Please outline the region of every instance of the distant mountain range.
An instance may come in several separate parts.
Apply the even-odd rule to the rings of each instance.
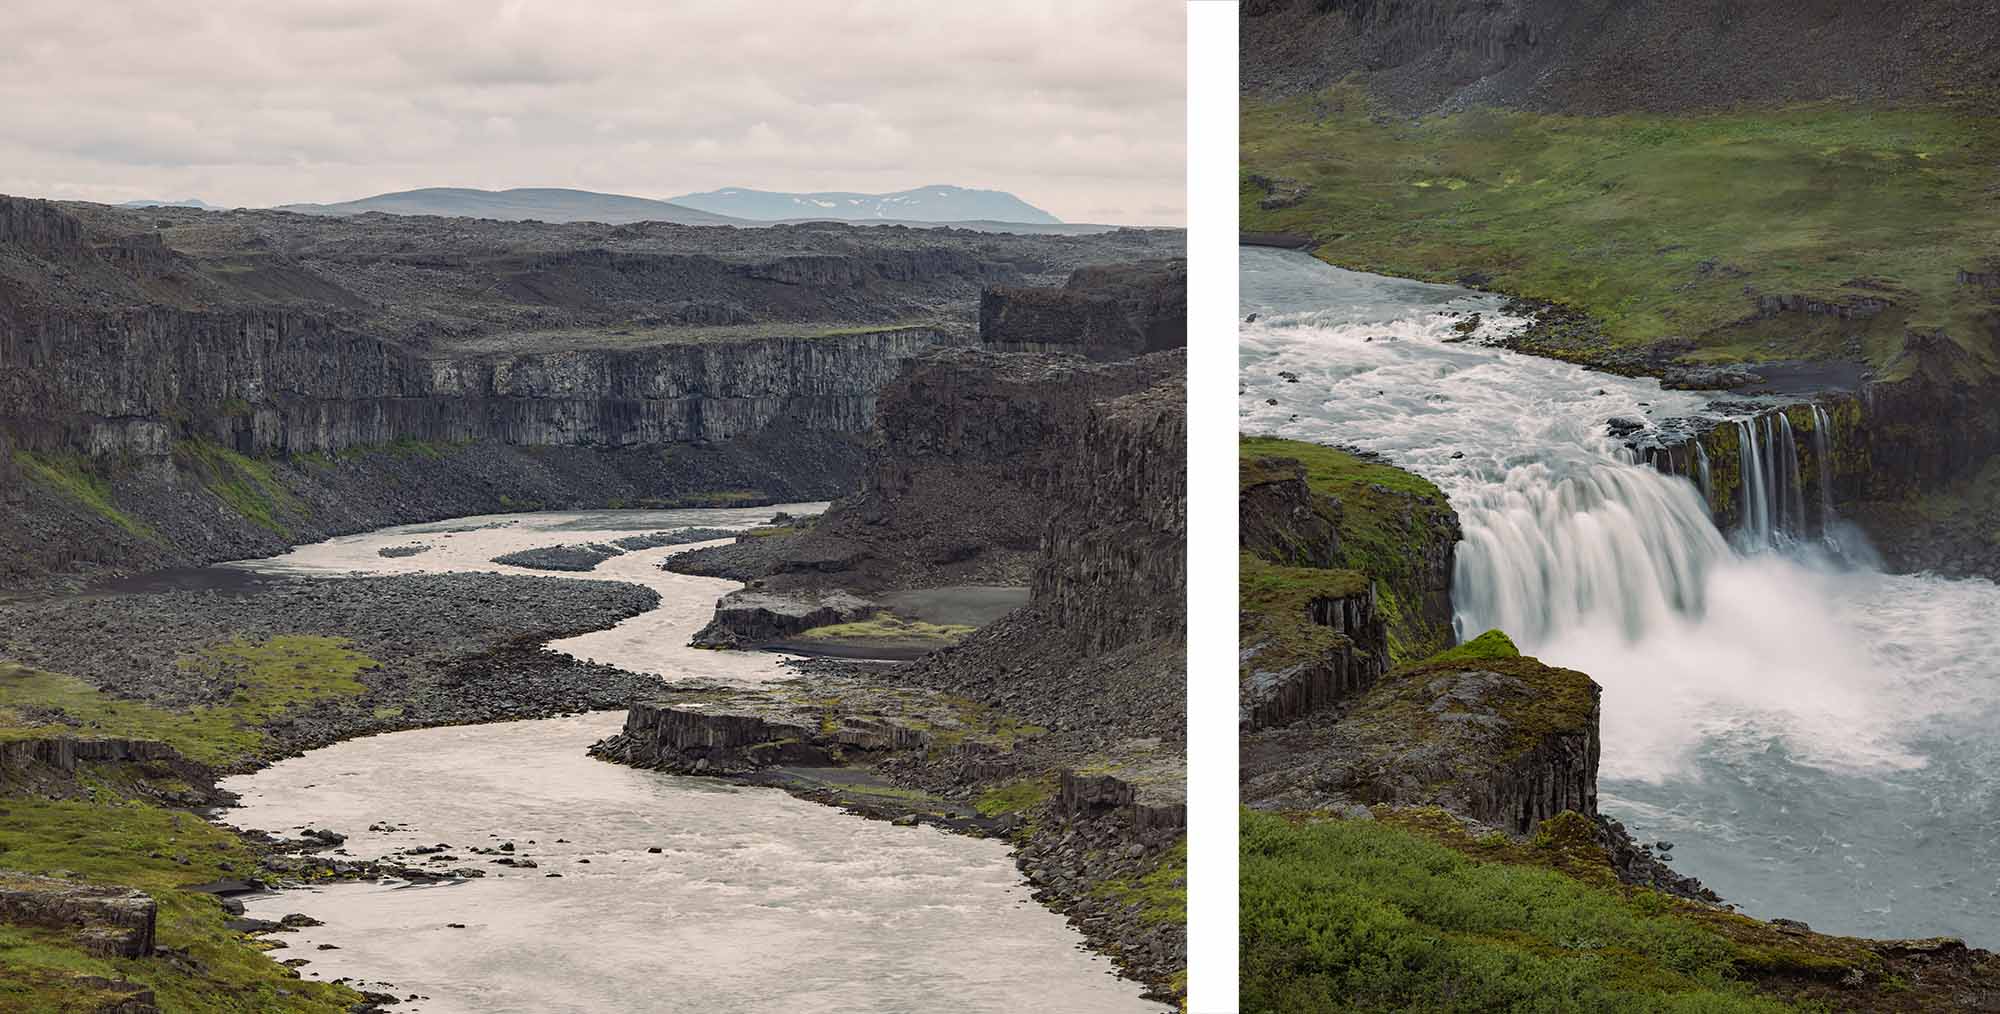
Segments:
[[[174,201],[162,200],[136,200],[119,203],[118,207],[129,208],[172,207],[183,207],[204,210],[226,210],[219,207],[194,198],[187,198]]]
[[[428,215],[512,221],[533,220],[548,222],[594,221],[609,224],[654,221],[691,225],[745,225],[747,221],[658,200],[561,188],[521,188],[495,192],[468,188],[426,188],[379,195],[341,203],[282,205],[277,209],[308,214],[340,216],[377,212],[401,215]]]
[[[377,213],[560,223],[587,221],[614,224],[653,221],[690,225],[726,225],[750,227],[825,221],[862,225],[950,226],[978,231],[1082,235],[1110,231],[1117,226],[1066,223],[1006,192],[939,185],[886,194],[843,192],[793,193],[731,188],[663,200],[561,188],[521,188],[498,191],[449,187],[415,189],[335,203],[298,203],[278,206],[276,210],[315,215],[340,216]],[[225,210],[196,198],[174,201],[130,201],[121,208],[168,207]]]
[[[888,194],[869,194],[849,192],[792,193],[730,188],[670,198],[673,204],[737,218],[768,222],[830,219],[842,221],[889,220],[941,223],[980,221],[1056,225],[1062,220],[1004,191],[970,189],[948,185],[934,185]]]

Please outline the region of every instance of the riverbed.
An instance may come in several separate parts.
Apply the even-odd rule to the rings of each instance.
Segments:
[[[1439,484],[1462,520],[1452,600],[1463,637],[1497,626],[1545,662],[1583,670],[1603,686],[1601,808],[1645,841],[1672,841],[1675,866],[1755,915],[1803,919],[1822,931],[1880,936],[1962,935],[1975,945],[2000,946],[2000,749],[1989,732],[2000,717],[2000,589],[1989,582],[1879,573],[1851,533],[1718,532],[1693,481],[1644,466],[1605,427],[1615,417],[1667,428],[1679,417],[1732,418],[1708,397],[1483,345],[1518,325],[1491,294],[1339,270],[1292,251],[1243,249],[1243,312],[1240,395],[1242,431],[1370,450]]]
[[[247,902],[251,916],[272,919],[297,911],[325,923],[278,936],[309,978],[340,978],[411,1000],[395,1009],[439,1014],[503,1011],[929,1012],[1046,1009],[1087,1012],[1157,1011],[1058,915],[1033,902],[1005,843],[865,820],[773,790],[637,770],[588,758],[584,748],[621,727],[622,712],[401,732],[342,742],[223,783],[243,799],[228,821],[285,835],[312,826],[346,833],[345,852],[364,859],[443,844],[441,868],[483,868],[484,878],[438,885],[338,884],[261,896]],[[821,503],[735,510],[558,512],[469,518],[347,536],[232,568],[255,573],[316,576],[455,571],[542,573],[490,562],[494,556],[536,546],[596,542],[684,527],[744,528],[765,521],[775,509],[811,514]],[[752,684],[789,676],[780,655],[689,650],[685,643],[735,582],[668,573],[657,564],[679,546],[627,552],[575,577],[630,581],[659,590],[662,605],[610,629],[552,643],[554,650],[666,679]],[[380,549],[427,546],[413,555],[383,557]]]

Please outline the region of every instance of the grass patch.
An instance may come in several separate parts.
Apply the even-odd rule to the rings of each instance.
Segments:
[[[1995,315],[1989,294],[1957,283],[1957,271],[1991,265],[2000,221],[2000,125],[1979,111],[1914,108],[1875,111],[1842,102],[1682,116],[1640,114],[1582,117],[1480,108],[1424,118],[1377,117],[1361,87],[1345,86],[1277,102],[1246,101],[1241,108],[1242,227],[1312,235],[1318,257],[1344,267],[1436,281],[1483,274],[1493,289],[1572,306],[1603,322],[1613,344],[1641,344],[1672,336],[1694,339],[1706,361],[1839,355],[1848,339],[1859,340],[1866,359],[1891,376],[1906,328],[1942,328],[1974,353],[1982,370],[1996,367],[1983,324]],[[1789,313],[1756,319],[1757,295],[1799,295],[1839,303],[1882,297],[1893,305],[1878,317],[1847,321]],[[1291,206],[1268,209],[1254,175],[1298,180],[1312,189]]]
[[[359,696],[365,689],[357,675],[379,663],[351,649],[345,639],[291,634],[260,642],[233,642],[212,646],[177,663],[208,678],[234,681],[237,688],[224,703],[179,712],[112,696],[78,678],[0,663],[0,740],[57,736],[154,740],[165,742],[192,760],[228,770],[255,756],[265,743],[263,727],[301,708],[323,700]]]
[[[1738,944],[1677,913],[1671,901],[1651,891],[1599,889],[1552,870],[1480,861],[1409,831],[1374,821],[1297,821],[1248,810],[1241,817],[1241,1003],[1246,1014],[1309,1011],[1381,1011],[1695,1012],[1745,1014],[1791,1009],[1756,994],[1735,975]]]
[[[1520,652],[1508,636],[1497,628],[1486,632],[1473,639],[1426,659],[1424,664],[1434,664],[1520,658]]]
[[[184,887],[227,877],[254,876],[257,859],[233,833],[190,814],[136,802],[92,803],[0,798],[0,860],[9,870],[46,875],[77,875],[90,882],[135,887],[149,892],[158,901],[158,946],[186,951],[186,959],[161,954],[144,959],[104,959],[87,955],[61,934],[0,925],[0,1009],[27,1011],[95,1011],[97,1007],[82,1005],[93,993],[70,980],[76,974],[129,979],[155,989],[162,1010],[200,1014],[252,1014],[267,1011],[338,1014],[361,999],[344,986],[300,979],[223,926],[227,917],[214,897],[185,891]]]
[[[798,639],[810,641],[887,641],[945,645],[955,643],[976,630],[973,626],[953,624],[940,625],[918,620],[902,618],[886,612],[878,612],[867,620],[811,628],[797,635]]]
[[[1163,855],[1155,868],[1135,880],[1116,879],[1105,881],[1096,888],[1097,893],[1107,895],[1127,904],[1137,903],[1140,907],[1140,917],[1147,922],[1186,923],[1187,887],[1187,843],[1184,835],[1172,849]]]
[[[1057,786],[1056,777],[1046,774],[1038,777],[1018,779],[988,790],[975,802],[975,808],[982,816],[994,817],[1010,813],[1020,813],[1037,807],[1054,796]]]
[[[147,541],[160,542],[160,536],[155,530],[125,513],[115,503],[108,482],[91,472],[85,459],[75,454],[43,455],[17,450],[13,455],[16,466],[30,479],[60,491],[130,534]]]
[[[290,529],[283,520],[284,515],[301,513],[303,509],[296,497],[275,477],[270,464],[205,440],[180,441],[175,446],[175,457],[187,468],[199,476],[206,488],[242,517],[281,536],[289,537]]]

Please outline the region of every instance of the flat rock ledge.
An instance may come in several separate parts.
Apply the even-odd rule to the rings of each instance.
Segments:
[[[153,953],[158,905],[148,894],[134,889],[97,885],[59,878],[0,872],[0,922],[39,927],[72,933],[87,953],[106,958],[139,958]]]
[[[1019,725],[974,704],[925,691],[877,688],[858,683],[782,681],[765,688],[691,690],[660,701],[633,703],[621,732],[590,747],[591,755],[619,763],[682,774],[743,775],[782,765],[837,766],[896,752],[950,753],[1004,770],[1016,744],[1040,734],[1043,730]]]
[[[777,642],[814,628],[866,619],[885,608],[880,604],[840,589],[782,595],[750,588],[729,593],[717,602],[713,620],[693,636],[690,643],[697,648],[728,649],[752,648]]]
[[[748,776],[782,767],[837,767],[916,757],[931,770],[949,770],[966,783],[1018,775],[1026,763],[1016,750],[1046,732],[971,702],[934,692],[851,683],[784,681],[768,688],[690,690],[669,700],[634,703],[620,732],[591,746],[589,753],[603,760],[678,774]],[[1176,833],[1186,827],[1185,763],[1176,750],[1147,739],[1120,743],[1112,753],[1060,771],[1057,800],[1064,812],[1077,817],[1118,817],[1140,832]]]

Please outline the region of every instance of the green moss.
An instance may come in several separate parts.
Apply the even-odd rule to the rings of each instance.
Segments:
[[[1111,897],[1125,904],[1138,904],[1141,919],[1150,922],[1167,922],[1185,924],[1187,920],[1187,843],[1184,835],[1173,847],[1162,854],[1153,868],[1134,880],[1119,879],[1107,880],[1096,888],[1097,893]]]
[[[289,536],[291,531],[284,521],[285,516],[303,513],[303,506],[284,484],[277,480],[270,464],[205,440],[180,441],[175,447],[176,458],[199,477],[208,490],[242,517],[282,536]]]
[[[1453,663],[1497,659],[1510,659],[1520,657],[1520,652],[1508,636],[1498,629],[1487,631],[1470,641],[1465,642],[1425,660],[1425,664]]]
[[[141,959],[105,959],[87,955],[62,934],[0,925],[0,1009],[34,1011],[97,1010],[74,1005],[92,994],[73,980],[75,974],[128,979],[156,990],[161,1009],[196,1014],[250,1014],[263,1011],[338,1014],[361,999],[345,986],[301,980],[223,924],[228,918],[214,897],[187,891],[186,887],[222,878],[256,876],[258,859],[235,835],[194,815],[136,802],[96,803],[0,798],[0,854],[9,870],[42,875],[75,876],[92,883],[121,885],[146,890],[158,902],[157,941],[164,953]]]
[[[1056,779],[1049,774],[1030,778],[1017,779],[985,791],[975,803],[975,808],[982,816],[993,817],[1011,813],[1021,813],[1035,808],[1052,798],[1056,790]]]
[[[94,473],[85,459],[76,454],[44,455],[17,450],[13,455],[15,464],[27,478],[60,491],[130,534],[148,541],[159,542],[162,538],[151,527],[134,519],[117,506],[107,481]]]
[[[358,696],[366,689],[356,676],[379,663],[352,650],[345,639],[298,635],[257,642],[231,642],[215,645],[177,663],[207,679],[235,682],[236,690],[222,703],[178,712],[110,695],[75,677],[0,662],[0,739],[58,736],[155,740],[167,743],[192,760],[229,769],[255,756],[266,743],[263,728],[306,706],[326,700]]]
[[[1688,115],[1564,116],[1484,108],[1425,118],[1377,117],[1359,87],[1343,87],[1277,102],[1246,101],[1241,108],[1242,227],[1315,236],[1318,256],[1341,266],[1441,282],[1480,272],[1494,289],[1574,307],[1601,323],[1612,345],[1642,344],[1669,337],[1691,337],[1706,361],[1840,355],[1848,338],[1859,339],[1870,362],[1893,377],[1906,328],[1941,328],[1969,350],[1979,370],[1996,366],[1981,337],[1994,314],[1981,293],[1955,283],[1957,271],[1991,262],[2000,206],[1986,197],[2000,180],[2000,125],[1979,111],[1913,108],[1877,111],[1845,102]],[[1797,294],[1840,303],[1874,295],[1894,301],[1890,313],[1850,321],[1788,313],[1760,319],[1756,294]],[[1263,209],[1258,174],[1295,178],[1313,189],[1289,208]]]
[[[797,635],[798,639],[808,641],[896,642],[943,645],[955,643],[976,629],[967,625],[941,625],[899,617],[887,612],[878,612],[868,620],[828,625],[808,629]]]
[[[1595,727],[1599,688],[1586,674],[1546,665],[1534,658],[1511,652],[1512,644],[1502,635],[1476,650],[1460,655],[1456,649],[1390,672],[1363,696],[1347,720],[1356,727],[1374,726],[1358,738],[1368,743],[1423,742],[1433,739],[1440,724],[1475,709],[1492,714],[1505,724],[1506,735],[1496,755],[1478,761],[1498,765],[1545,744],[1551,737],[1580,734]],[[1438,685],[1460,671],[1492,672],[1508,679],[1490,685],[1477,702],[1442,695]]]
[[[1249,810],[1242,815],[1241,878],[1242,1009],[1247,1013],[1373,1010],[1603,1012],[1762,1012],[1788,1009],[1756,994],[1738,975],[1735,943],[1666,907],[1654,912],[1617,889],[1596,888],[1553,870],[1473,859],[1413,832],[1374,821],[1293,821]]]
[[[1340,553],[1345,567],[1376,581],[1377,607],[1388,623],[1391,661],[1399,663],[1427,657],[1448,646],[1453,639],[1448,617],[1430,615],[1424,603],[1433,591],[1426,563],[1458,541],[1455,517],[1441,491],[1431,482],[1411,473],[1326,446],[1253,435],[1239,440],[1239,463],[1264,458],[1293,459],[1304,466],[1310,489],[1340,500]],[[1244,481],[1261,481],[1265,477],[1256,468],[1242,469]],[[1245,580],[1264,580],[1261,570]],[[1245,595],[1253,593],[1246,582]]]

